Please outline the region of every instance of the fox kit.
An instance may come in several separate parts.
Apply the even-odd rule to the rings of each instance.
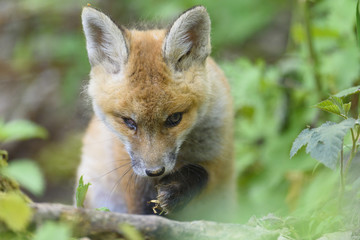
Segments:
[[[206,219],[211,220],[227,220],[231,213],[235,194],[233,147],[233,121],[232,102],[228,83],[223,73],[209,56],[211,50],[210,41],[210,20],[206,9],[200,5],[188,10],[179,16],[167,29],[140,31],[119,27],[104,14],[90,7],[84,7],[82,14],[82,22],[86,40],[86,45],[91,68],[88,92],[95,113],[89,125],[83,141],[82,160],[78,170],[78,177],[83,175],[84,181],[91,183],[84,204],[90,208],[107,207],[112,211],[139,214],[162,213],[173,219],[186,220]]]

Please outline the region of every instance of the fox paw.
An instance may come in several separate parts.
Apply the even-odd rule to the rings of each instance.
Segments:
[[[176,172],[166,176],[162,178],[156,186],[157,194],[157,199],[150,201],[155,204],[153,210],[155,214],[168,214],[181,209],[195,196],[201,191],[206,184],[208,179],[208,173],[203,167],[195,165],[186,165]]]
[[[158,205],[157,207],[162,213],[167,214],[173,212],[179,205],[181,201],[180,200],[185,196],[182,196],[181,192],[181,188],[180,184],[173,182],[169,184],[159,184],[156,186],[158,194],[157,197]]]

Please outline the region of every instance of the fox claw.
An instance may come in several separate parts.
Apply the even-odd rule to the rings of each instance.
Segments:
[[[164,213],[166,216],[167,212],[166,213],[165,209],[162,208],[160,204],[160,201],[158,200],[151,200],[148,203],[148,204],[152,203],[156,204],[152,207],[153,212],[156,214],[160,216]],[[160,211],[159,215],[158,212],[158,211]]]

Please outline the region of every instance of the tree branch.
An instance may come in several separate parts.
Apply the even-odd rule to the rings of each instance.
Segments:
[[[121,224],[129,224],[133,226],[142,233],[145,239],[171,239],[173,240],[194,239],[198,240],[205,239],[213,240],[224,239],[230,240],[235,239],[250,239],[254,240],[267,239],[277,239],[280,235],[280,230],[269,230],[256,226],[252,226],[237,224],[229,224],[206,221],[181,222],[168,219],[163,217],[151,215],[138,215],[109,212],[102,212],[97,210],[77,208],[60,204],[38,203],[32,203],[30,207],[34,210],[33,223],[39,225],[48,220],[65,222],[71,225],[75,235],[79,237],[89,237],[92,239],[103,239],[111,234],[115,237],[123,236],[121,229]]]

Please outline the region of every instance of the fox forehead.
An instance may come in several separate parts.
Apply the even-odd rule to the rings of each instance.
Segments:
[[[157,120],[166,118],[168,115],[176,112],[185,111],[198,104],[201,98],[200,93],[204,92],[203,81],[194,81],[196,74],[189,70],[185,77],[183,76],[178,80],[171,72],[164,59],[162,46],[166,34],[165,30],[152,30],[148,31],[126,30],[126,37],[128,40],[129,50],[129,57],[123,73],[112,81],[105,81],[108,77],[106,72],[93,70],[92,78],[103,78],[101,79],[95,79],[97,83],[102,85],[102,87],[95,87],[97,93],[94,96],[104,112],[111,113],[118,113],[126,117],[134,117],[137,121],[156,122]]]
[[[154,85],[166,83],[170,80],[170,73],[168,68],[163,58],[162,47],[165,36],[165,30],[157,30],[143,31],[131,30],[133,31],[128,31],[126,35],[129,40],[130,50],[128,61],[125,74],[130,84],[146,86],[147,85]]]
[[[128,62],[125,71],[125,76],[127,83],[126,89],[128,93],[128,96],[123,98],[122,109],[136,110],[138,117],[144,116],[149,120],[149,118],[161,118],[164,111],[164,103],[171,101],[173,94],[167,90],[167,86],[171,83],[171,77],[169,69],[163,59],[162,46],[165,35],[165,31],[161,30],[142,31],[132,30],[128,35],[130,46],[130,52]]]

